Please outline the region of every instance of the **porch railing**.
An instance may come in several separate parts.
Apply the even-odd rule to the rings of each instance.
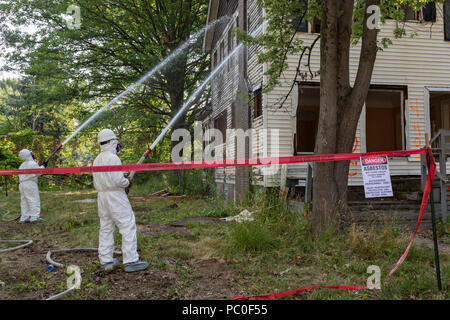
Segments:
[[[439,181],[439,199],[440,205],[439,216],[443,221],[447,221],[448,204],[448,200],[449,194],[448,189],[450,186],[450,182],[447,175],[447,170],[446,166],[447,162],[447,159],[450,154],[450,130],[445,130],[441,129],[430,141],[431,149],[436,160],[439,164],[439,171],[435,174]],[[421,180],[422,192],[425,186],[427,174],[426,164],[426,160],[425,155],[421,155]]]

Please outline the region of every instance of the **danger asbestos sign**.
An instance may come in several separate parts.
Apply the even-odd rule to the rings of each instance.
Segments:
[[[373,156],[369,157],[360,157],[362,173],[364,184],[365,196],[366,198],[385,197],[392,197],[393,195],[392,186],[390,176],[388,160],[386,156]]]

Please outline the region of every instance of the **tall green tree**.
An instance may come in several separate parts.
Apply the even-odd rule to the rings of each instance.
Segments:
[[[78,117],[80,122],[136,81],[204,26],[208,7],[208,0],[81,0],[75,1],[53,0],[11,0],[0,3],[0,20],[9,21],[0,27],[3,46],[14,50],[4,51],[1,55],[8,63],[7,68],[15,68],[42,83],[49,81],[59,81],[61,90],[43,93],[49,99],[60,101],[74,101],[91,102],[88,107],[79,110]],[[187,96],[194,91],[199,81],[205,77],[209,68],[209,62],[201,48],[201,36],[198,41],[183,52],[173,62],[136,90],[120,103],[121,109],[112,113],[113,117],[102,117],[109,126],[120,131],[132,128],[141,130],[152,129],[156,132],[169,120],[182,105]],[[67,21],[73,18],[64,15],[71,4],[80,7],[80,28],[69,28]],[[22,27],[29,24],[37,26],[36,32],[32,34],[25,32]],[[190,112],[187,122],[191,122],[195,115],[195,110]],[[184,126],[187,118],[183,118],[178,125]],[[199,105],[205,101],[200,98]],[[118,112],[124,117],[117,117]]]
[[[376,59],[377,53],[392,42],[390,38],[379,39],[377,28],[368,28],[367,20],[373,13],[367,12],[368,6],[377,5],[381,12],[381,22],[388,16],[400,22],[404,21],[406,8],[418,9],[430,1],[424,0],[344,0],[328,1],[312,0],[308,1],[288,0],[258,0],[267,11],[265,19],[269,21],[267,34],[257,40],[245,35],[246,42],[259,44],[266,48],[259,56],[259,61],[270,64],[268,72],[269,80],[266,90],[270,90],[278,83],[278,79],[287,66],[286,57],[290,54],[298,54],[301,59],[308,48],[302,41],[296,40],[294,26],[300,22],[297,18],[302,17],[304,22],[314,19],[320,19],[320,113],[315,152],[321,154],[351,153],[357,126],[364,102],[367,96]],[[313,192],[312,227],[318,234],[333,226],[339,221],[339,214],[346,201],[348,182],[349,163],[345,161],[317,163],[315,167]],[[361,41],[361,50],[358,69],[354,83],[350,83],[350,46]],[[399,26],[391,37],[403,36],[406,32]]]

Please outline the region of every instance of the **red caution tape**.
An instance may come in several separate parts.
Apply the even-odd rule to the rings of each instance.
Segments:
[[[390,157],[407,156],[415,154],[426,154],[426,149],[383,152],[357,153],[333,154],[323,155],[290,156],[286,157],[253,158],[249,159],[220,160],[208,161],[199,161],[176,163],[156,163],[125,165],[102,166],[68,167],[54,168],[30,169],[0,170],[0,175],[51,174],[86,173],[103,172],[110,172],[147,171],[176,170],[211,168],[226,167],[253,166],[298,163],[355,160],[361,157],[374,156],[386,156]]]
[[[57,174],[80,173],[127,171],[143,171],[174,170],[193,169],[227,167],[267,165],[297,163],[339,161],[356,160],[361,157],[378,156],[398,157],[399,156],[408,156],[416,154],[428,154],[430,159],[429,168],[426,185],[424,191],[419,215],[415,231],[411,240],[405,251],[393,268],[385,278],[385,280],[391,276],[399,267],[403,262],[408,254],[416,235],[423,217],[428,201],[431,190],[431,186],[436,172],[436,165],[430,148],[424,149],[398,151],[382,152],[315,155],[280,157],[247,159],[207,161],[175,163],[156,163],[133,165],[105,166],[74,167],[52,168],[43,169],[1,170],[0,175],[37,174]],[[230,300],[267,299],[275,299],[289,296],[297,293],[310,291],[320,288],[326,288],[338,290],[363,290],[369,288],[366,286],[348,286],[326,285],[313,285],[289,291],[253,296],[235,296]]]
[[[235,296],[229,300],[248,300],[252,298],[255,299],[269,300],[270,299],[276,299],[304,292],[312,291],[318,288],[326,288],[340,290],[352,291],[368,289],[368,287],[364,286],[348,286],[326,285],[313,285],[293,290],[279,293],[274,293],[255,296]]]
[[[420,211],[417,222],[414,234],[408,246],[398,261],[385,278],[385,280],[387,279],[396,271],[406,258],[413,243],[420,225],[427,206],[428,201],[436,171],[436,166],[434,158],[430,148],[426,149],[422,149],[426,152],[419,152],[422,153],[427,153],[429,156],[428,171],[427,180],[422,199]],[[236,296],[230,299],[231,300],[267,299],[276,299],[293,295],[298,293],[310,291],[320,288],[326,288],[338,290],[354,291],[370,289],[366,286],[353,286],[319,285],[312,285],[309,286],[289,291],[252,296]]]

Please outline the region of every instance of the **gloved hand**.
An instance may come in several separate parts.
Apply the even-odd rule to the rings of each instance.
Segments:
[[[125,191],[128,196],[128,194],[130,189],[133,183],[131,179],[130,178],[126,178],[129,180],[129,184],[128,187],[125,188]]]
[[[42,165],[45,169],[46,168],[48,164],[48,160],[44,162],[43,161]]]

